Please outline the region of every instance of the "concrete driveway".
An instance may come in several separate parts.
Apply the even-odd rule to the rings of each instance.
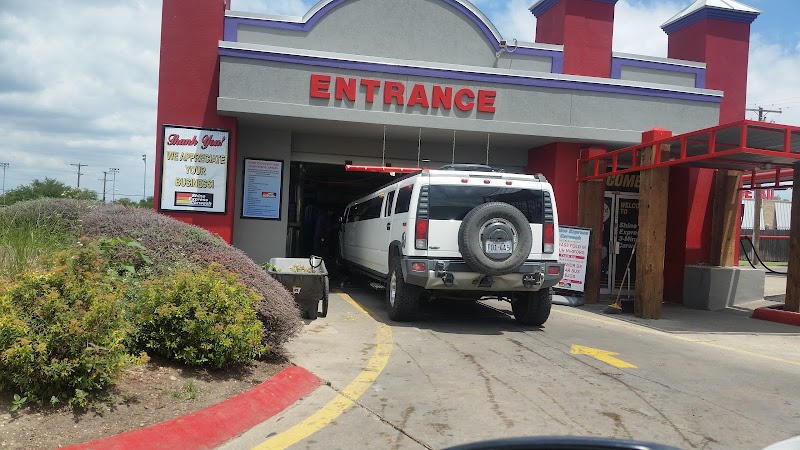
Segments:
[[[272,448],[325,449],[403,449],[440,448],[485,439],[539,435],[570,435],[614,437],[662,443],[688,449],[758,449],[800,433],[800,330],[794,327],[748,319],[745,312],[729,311],[716,313],[667,307],[663,321],[643,321],[627,316],[602,315],[599,307],[570,308],[555,305],[549,321],[541,329],[518,326],[510,315],[510,305],[500,302],[427,304],[419,321],[400,324],[387,320],[382,293],[368,288],[347,288],[346,293],[332,295],[329,317],[307,323],[303,335],[289,345],[292,361],[329,382],[289,409],[221,447],[227,449]]]

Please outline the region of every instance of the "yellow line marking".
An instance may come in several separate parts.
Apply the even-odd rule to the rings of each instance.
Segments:
[[[613,357],[619,353],[602,350],[590,347],[582,346],[573,343],[570,354],[589,356],[615,367],[620,368],[638,368],[634,365]]]
[[[574,313],[553,308],[552,312],[589,321],[597,322],[613,326],[656,335],[668,337],[673,339],[705,346],[716,349],[764,359],[800,367],[800,361],[794,361],[731,347],[725,345],[702,341],[653,329],[640,325],[635,325],[617,321],[587,316],[588,315]]]
[[[257,450],[276,449],[284,449],[310,436],[332,422],[349,408],[370,388],[387,364],[393,347],[392,332],[390,327],[382,323],[376,321],[377,325],[376,337],[377,345],[373,355],[359,375],[332,400],[321,409],[300,423],[253,448]],[[347,293],[335,292],[363,314],[370,316],[369,312],[351,298]]]

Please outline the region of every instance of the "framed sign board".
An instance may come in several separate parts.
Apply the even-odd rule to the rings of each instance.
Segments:
[[[283,173],[283,161],[262,159],[244,158],[244,164],[242,206],[241,218],[272,220],[281,220],[281,208]]]
[[[223,214],[227,212],[227,182],[230,132],[226,130],[208,129],[189,127],[163,126],[160,210],[208,213],[219,213]]]

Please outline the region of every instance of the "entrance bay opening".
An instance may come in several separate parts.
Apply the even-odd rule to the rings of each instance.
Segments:
[[[325,258],[327,267],[332,268],[339,254],[338,235],[340,220],[347,204],[397,179],[401,174],[392,175],[388,173],[348,172],[344,165],[304,162],[291,162],[290,168],[288,228],[287,233],[287,253],[289,257],[307,257],[313,254]]]

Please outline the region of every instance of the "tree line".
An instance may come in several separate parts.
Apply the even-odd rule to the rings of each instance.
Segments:
[[[35,179],[30,184],[17,187],[17,188],[5,191],[5,195],[0,195],[0,205],[8,206],[19,202],[41,198],[67,198],[83,200],[99,200],[98,193],[93,190],[74,188],[54,179],[46,178],[43,180]],[[153,208],[153,197],[150,196],[145,199],[135,201],[128,198],[120,198],[113,203],[125,206],[132,207]]]

